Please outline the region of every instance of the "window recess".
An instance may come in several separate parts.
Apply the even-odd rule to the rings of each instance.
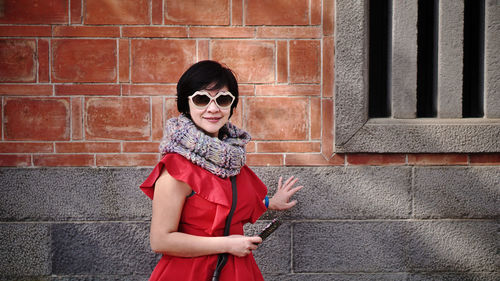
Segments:
[[[498,52],[500,48],[500,2],[492,0],[368,0],[360,1],[336,0],[335,75],[335,148],[338,152],[500,152],[500,70],[500,56]]]

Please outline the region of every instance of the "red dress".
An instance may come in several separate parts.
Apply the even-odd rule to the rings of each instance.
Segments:
[[[154,184],[165,167],[169,174],[177,180],[187,183],[196,194],[186,199],[182,212],[179,224],[179,231],[197,236],[223,236],[225,221],[231,207],[232,195],[231,183],[229,178],[221,178],[194,164],[179,154],[169,153],[160,161],[146,180],[141,186],[142,191],[152,199],[154,194]],[[267,188],[253,172],[245,165],[237,176],[237,204],[231,223],[230,234],[243,234],[243,225],[249,222],[254,223],[266,210],[263,200],[267,193]],[[163,255],[152,274],[149,280],[190,280],[197,281],[210,280],[216,265],[218,255],[212,255],[190,258],[178,257]],[[220,281],[241,281],[264,280],[252,254],[242,258],[228,255],[228,260],[220,275]]]

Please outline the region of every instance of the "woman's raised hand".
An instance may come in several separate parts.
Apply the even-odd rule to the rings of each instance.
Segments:
[[[297,204],[297,200],[290,201],[291,196],[292,196],[298,191],[304,187],[301,186],[294,187],[294,184],[299,180],[292,175],[291,177],[287,179],[283,184],[282,181],[282,177],[279,178],[277,191],[274,195],[269,201],[269,209],[278,210],[285,210],[290,208]]]
[[[251,236],[235,235],[227,236],[228,240],[227,246],[228,246],[227,252],[235,256],[240,257],[244,257],[251,253],[254,250],[258,248],[258,244],[262,243],[262,239],[258,236],[254,236],[250,237]]]

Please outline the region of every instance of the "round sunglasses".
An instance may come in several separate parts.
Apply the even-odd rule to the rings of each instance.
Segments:
[[[206,109],[213,100],[217,106],[221,109],[229,109],[236,98],[228,91],[224,91],[218,92],[216,96],[212,97],[208,92],[204,91],[196,91],[194,94],[188,97],[196,108],[201,110]]]

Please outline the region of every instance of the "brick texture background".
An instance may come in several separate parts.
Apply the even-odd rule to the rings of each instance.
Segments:
[[[78,280],[145,280],[155,263],[147,244],[147,221],[150,215],[150,204],[135,188],[159,159],[158,146],[165,121],[177,114],[175,103],[175,85],[181,74],[193,63],[207,59],[218,60],[235,70],[240,86],[241,100],[231,121],[254,136],[247,148],[249,166],[260,166],[256,171],[272,187],[278,174],[299,175],[309,189],[300,195],[297,212],[285,216],[286,224],[256,257],[267,280],[495,280],[498,276],[498,242],[498,200],[500,153],[478,154],[334,154],[334,57],[335,1],[331,0],[19,0],[2,0],[0,4],[0,166],[13,167],[0,169],[1,184],[0,219],[1,255],[0,270],[9,280]],[[113,238],[116,232],[124,233],[118,242]],[[60,188],[62,193],[52,193],[52,188]],[[253,228],[260,228],[268,217]],[[96,264],[98,258],[106,261]]]
[[[2,14],[0,18],[0,78],[1,114],[0,166],[153,166],[158,160],[157,148],[165,121],[178,114],[175,107],[175,85],[182,73],[192,64],[200,60],[211,59],[225,63],[237,73],[242,93],[241,100],[232,121],[251,133],[253,140],[248,147],[248,164],[255,166],[336,165],[453,165],[500,164],[499,155],[368,155],[364,154],[334,155],[333,147],[334,33],[334,1],[308,0],[245,1],[233,0],[194,1],[156,0],[83,0],[11,1],[2,1]]]

